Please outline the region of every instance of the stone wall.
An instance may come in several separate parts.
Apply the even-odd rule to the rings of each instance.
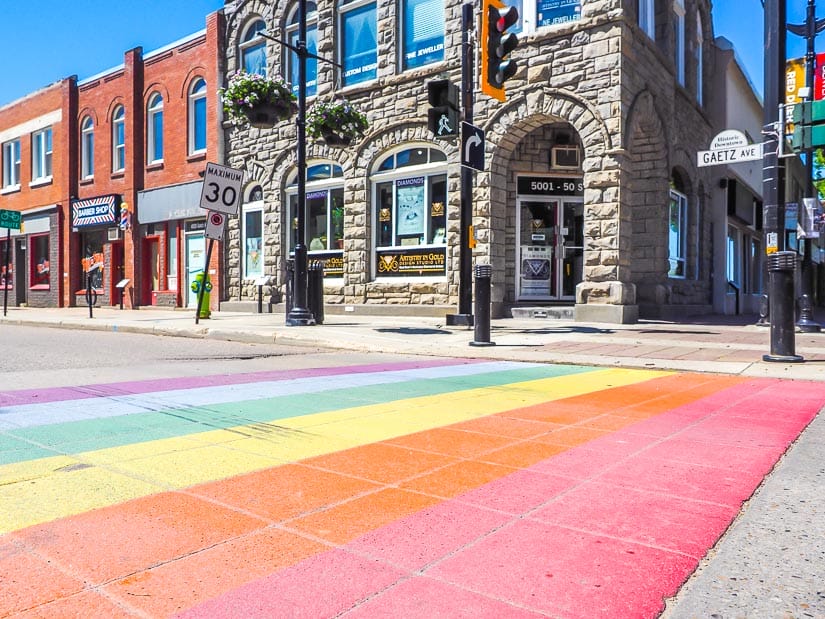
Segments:
[[[655,43],[635,27],[635,1],[600,0],[584,2],[582,20],[523,36],[516,54],[520,70],[508,83],[506,103],[476,94],[473,123],[486,130],[486,171],[474,175],[473,206],[478,242],[473,259],[493,265],[493,301],[502,306],[514,303],[516,174],[548,172],[547,155],[555,129],[568,128],[583,148],[585,240],[584,279],[577,292],[577,305],[635,306],[637,286],[643,301],[666,297],[670,303],[705,303],[709,293],[708,217],[701,210],[705,201],[706,173],[694,166],[692,153],[708,146],[712,132],[704,111],[695,101],[695,87],[684,88],[675,83],[667,8],[660,2],[659,34]],[[446,0],[445,62],[401,73],[397,69],[396,2],[378,2],[379,61],[378,80],[339,91],[367,111],[371,126],[366,138],[346,149],[336,149],[308,142],[307,161],[331,161],[343,167],[345,192],[344,279],[326,282],[327,301],[351,304],[457,304],[459,253],[459,187],[458,144],[435,141],[426,129],[426,81],[438,77],[460,82],[461,47],[460,2]],[[372,281],[371,170],[382,156],[401,144],[428,145],[443,150],[451,163],[448,169],[448,275],[437,281]],[[284,290],[284,196],[288,178],[295,170],[295,124],[282,123],[269,131],[226,125],[228,165],[246,169],[248,181],[263,186],[265,206],[265,270],[275,289]],[[684,171],[692,211],[688,278],[681,280],[667,279],[667,194],[670,175],[675,166]],[[253,1],[227,6],[227,68],[230,73],[238,66],[237,40],[243,25],[258,14],[276,29],[285,22],[284,5]],[[240,279],[240,236],[237,219],[231,218],[227,246],[229,299],[255,299],[257,287]],[[333,2],[318,2],[318,53],[332,58],[335,51]],[[335,78],[331,66],[318,63],[318,91],[320,96],[333,92]],[[708,1],[698,0],[708,32],[705,45],[712,41]],[[686,33],[695,32],[695,2],[688,1]],[[279,45],[268,43],[269,66],[281,65]],[[622,321],[633,313],[621,309],[609,315]]]

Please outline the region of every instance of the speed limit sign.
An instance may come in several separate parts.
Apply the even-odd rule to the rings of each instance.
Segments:
[[[200,204],[201,208],[215,212],[224,213],[228,215],[236,215],[240,204],[243,179],[243,171],[234,169],[209,162],[205,171]]]
[[[207,223],[205,231],[205,237],[209,239],[220,240],[222,239],[225,227],[226,215],[218,212],[209,212],[207,218]]]

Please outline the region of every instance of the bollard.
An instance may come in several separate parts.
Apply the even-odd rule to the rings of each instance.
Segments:
[[[770,254],[767,258],[767,266],[769,274],[770,326],[770,354],[762,356],[764,361],[777,362],[800,362],[804,359],[795,353],[794,296],[794,273],[796,265],[796,252],[783,251]]]
[[[307,305],[310,312],[315,319],[315,324],[323,324],[324,318],[324,304],[323,275],[324,262],[320,260],[313,260],[308,264],[307,284],[308,288],[307,293]]]
[[[295,264],[293,257],[286,260],[286,287],[285,310],[285,317],[288,317],[293,306],[294,299],[293,290],[294,286]]]
[[[470,342],[470,346],[492,346],[496,344],[490,341],[491,301],[491,287],[492,267],[489,265],[476,265],[475,270],[474,329],[474,340]]]

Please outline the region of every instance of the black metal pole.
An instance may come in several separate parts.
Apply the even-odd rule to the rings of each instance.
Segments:
[[[806,238],[801,240],[800,245],[802,252],[800,283],[800,312],[797,327],[803,332],[821,332],[821,326],[813,319],[813,265],[811,253],[814,248],[811,239]],[[817,23],[815,12],[815,0],[808,0],[807,7],[806,20],[804,24],[796,25],[788,24],[788,30],[794,34],[806,37],[806,85],[808,89],[810,102],[814,100],[815,65],[816,61],[815,48],[815,35],[825,27],[825,20]],[[810,198],[815,198],[817,193],[813,183],[813,150],[808,148],[805,152],[806,162],[806,182],[805,187],[806,195]],[[802,207],[800,204],[800,217]]]
[[[9,283],[9,278],[11,271],[9,263],[9,254],[11,238],[11,228],[7,228],[7,235],[4,260],[5,277],[4,278],[4,316],[7,316],[8,293]]]
[[[472,255],[470,245],[470,234],[473,212],[472,200],[473,182],[473,170],[467,166],[461,165],[460,191],[459,282],[458,293],[459,299],[457,315],[447,315],[447,324],[473,326],[472,301]],[[461,84],[463,121],[472,124],[474,99],[473,84],[474,61],[473,46],[470,34],[475,28],[473,17],[473,3],[463,3],[462,8],[462,73]]]
[[[299,0],[299,23],[296,50],[298,58],[298,111],[296,123],[297,133],[297,232],[298,236],[294,250],[295,270],[293,292],[293,306],[286,318],[286,324],[290,326],[299,326],[314,325],[315,321],[307,306],[307,249],[305,241],[305,219],[306,199],[305,192],[306,170],[306,63],[308,54],[306,45],[307,33],[306,20],[307,0]]]
[[[766,0],[764,12],[765,60],[764,132],[766,137],[764,145],[763,172],[764,223],[766,254],[769,280],[770,354],[763,356],[763,360],[778,362],[801,361],[794,353],[795,346],[793,320],[793,261],[788,261],[789,252],[785,252],[785,179],[784,160],[779,156],[780,142],[784,142],[784,114],[779,113],[785,87],[786,25],[785,0]],[[787,285],[789,280],[792,284],[789,292]]]

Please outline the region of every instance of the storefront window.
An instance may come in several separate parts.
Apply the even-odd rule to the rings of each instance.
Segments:
[[[342,184],[343,171],[341,167],[333,164],[315,164],[307,168],[305,203],[306,210],[305,225],[306,238],[310,255],[315,259],[324,260],[324,273],[326,277],[343,277],[344,213],[344,190]],[[297,175],[293,174],[288,191],[289,221],[288,247],[291,254],[297,242]]]
[[[424,148],[415,148],[397,152],[379,164],[377,173],[373,175],[375,204],[373,209],[377,254],[377,276],[446,275],[446,225],[447,179],[445,171],[445,157],[440,151]]]
[[[97,231],[85,231],[81,233],[81,266],[83,274],[82,283],[85,289],[88,285],[89,280],[93,288],[102,290],[103,284],[104,258],[103,247],[105,240],[105,230]]]
[[[29,253],[31,261],[30,278],[30,287],[48,287],[50,282],[50,269],[49,238],[48,234],[29,237]]]
[[[243,249],[243,278],[252,279],[262,277],[264,272],[263,243],[263,196],[262,189],[256,185],[249,193],[248,200],[243,209],[242,229]]]

